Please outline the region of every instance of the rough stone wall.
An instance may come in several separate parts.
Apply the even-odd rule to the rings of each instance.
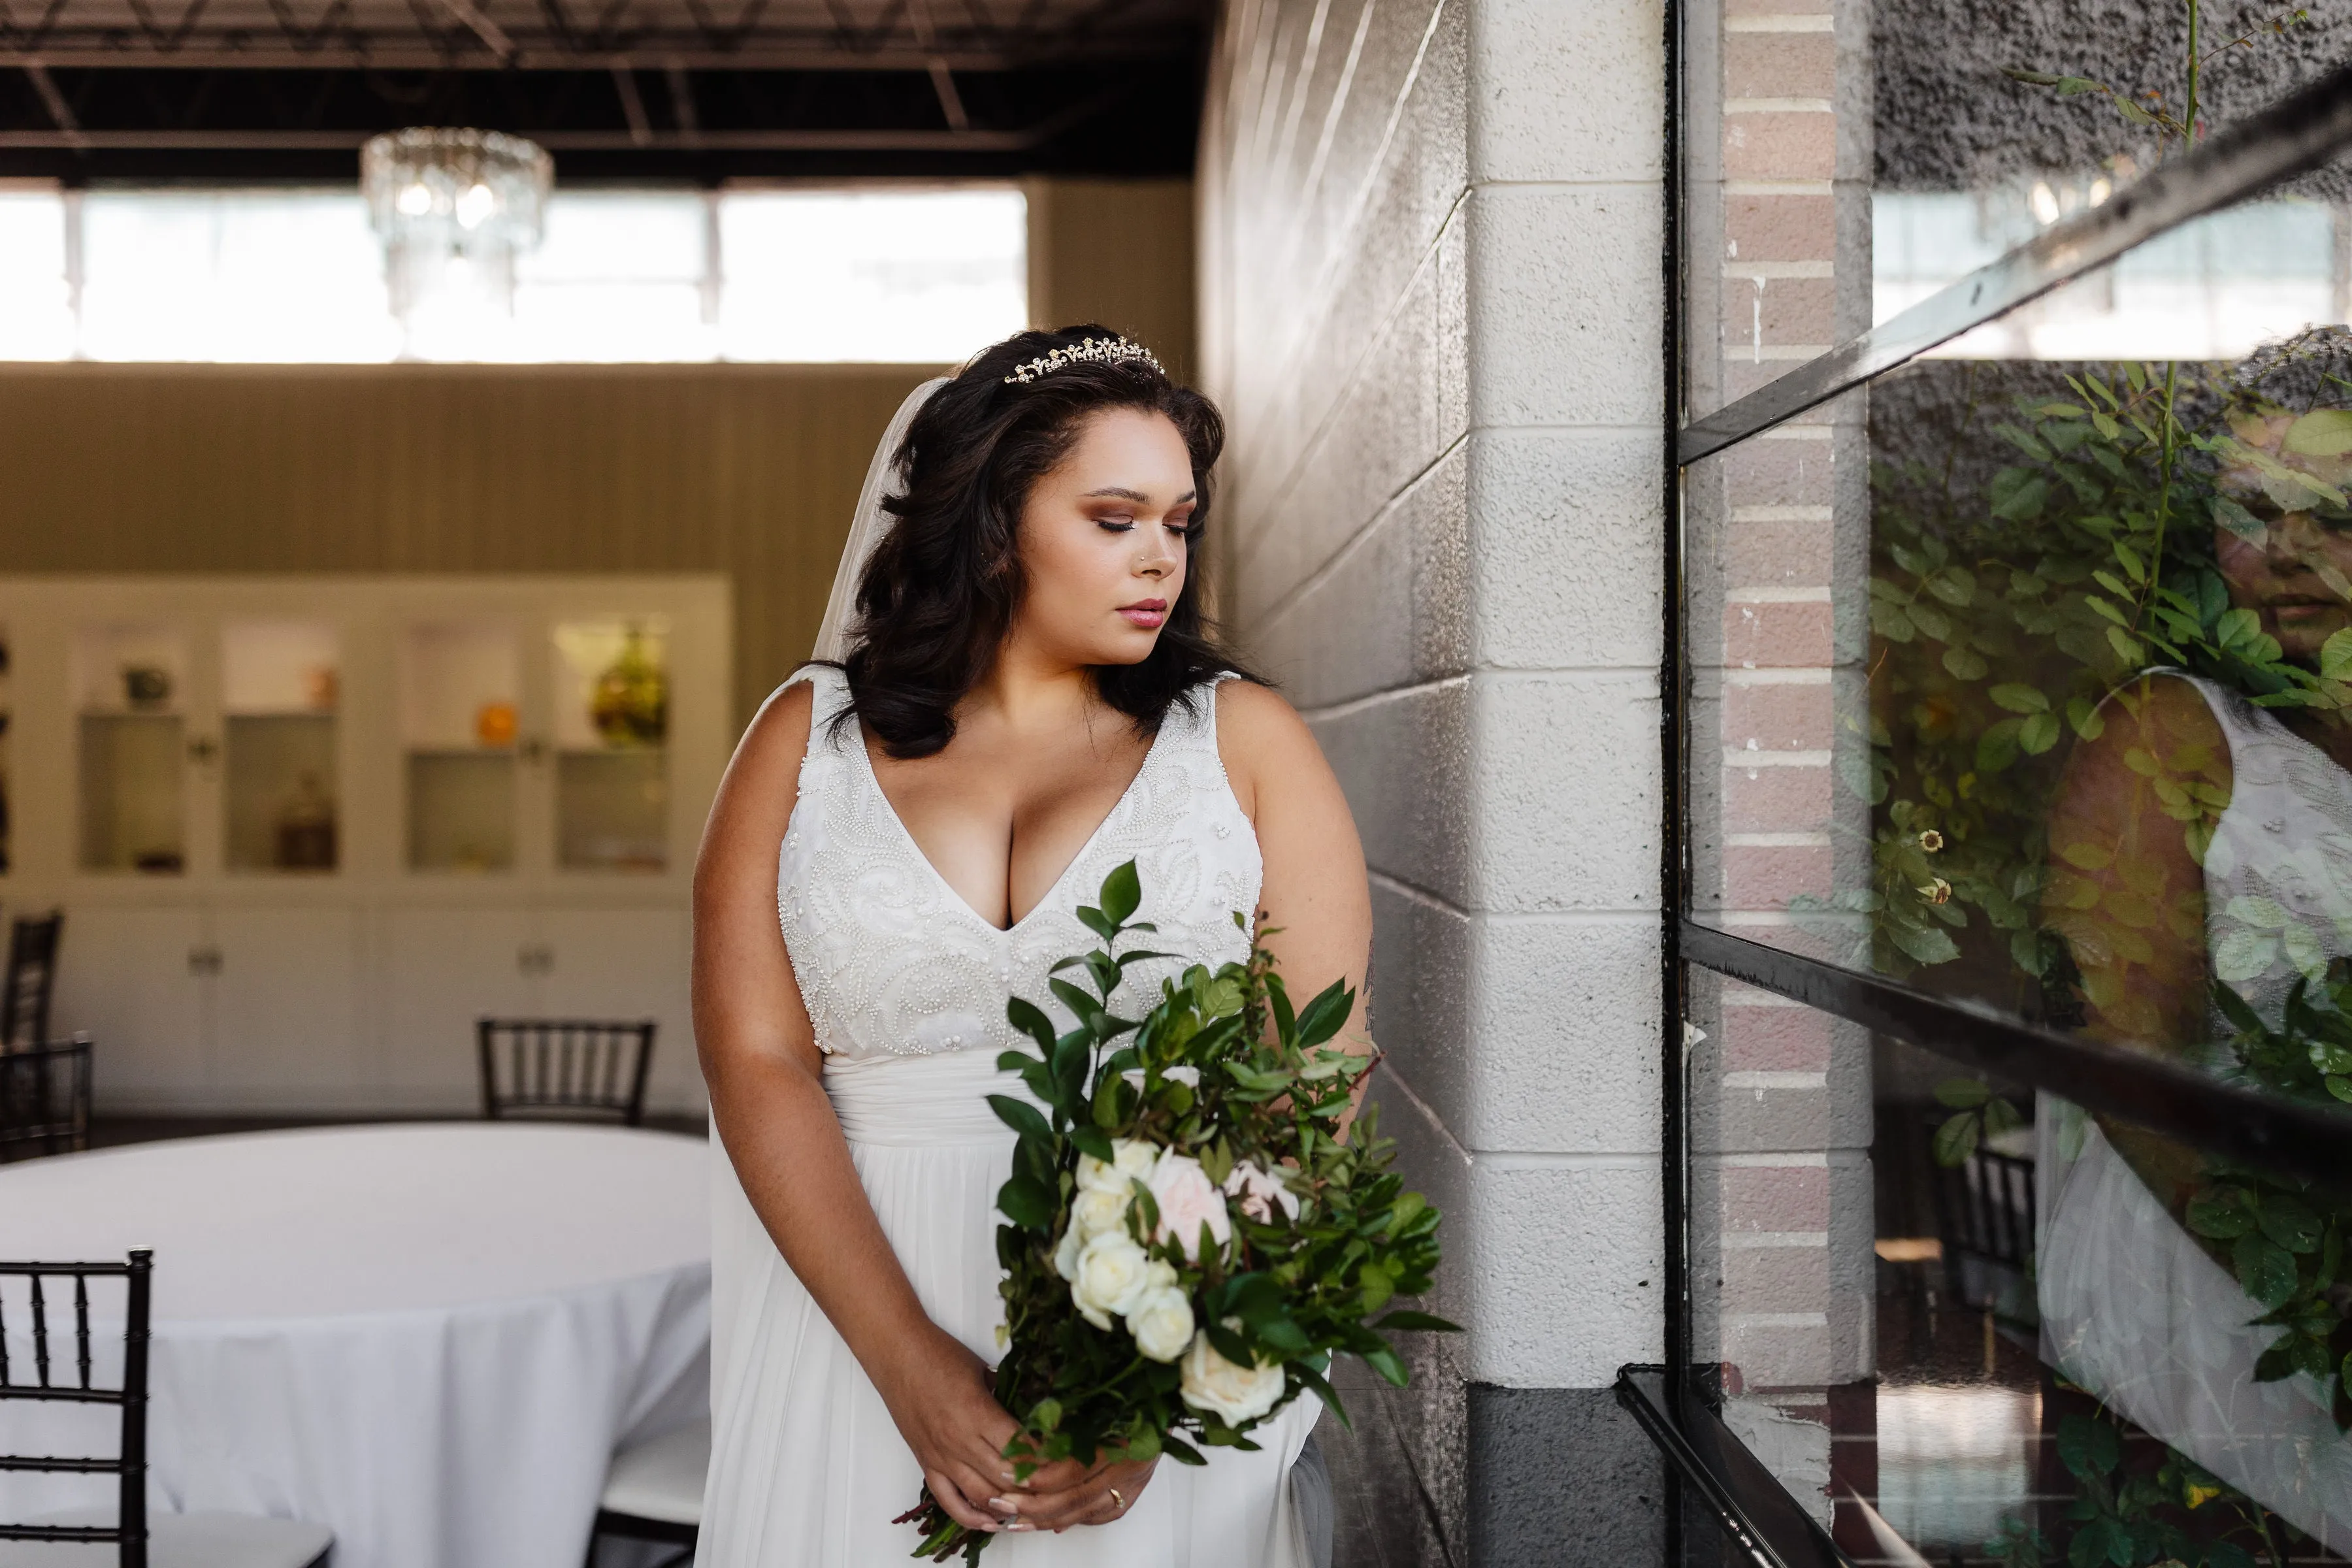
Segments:
[[[1351,1379],[1357,1435],[1322,1427],[1340,1486],[1342,1563],[1540,1563],[1659,1559],[1656,1461],[1604,1391],[1620,1364],[1662,1354],[1658,711],[1661,609],[1662,8],[1651,0],[1229,0],[1221,22],[1200,165],[1203,368],[1233,426],[1220,581],[1226,620],[1311,721],[1349,795],[1371,864],[1377,927],[1372,982],[1382,1127],[1447,1216],[1448,1269],[1435,1305],[1469,1331],[1414,1346],[1416,1387],[1396,1395]]]

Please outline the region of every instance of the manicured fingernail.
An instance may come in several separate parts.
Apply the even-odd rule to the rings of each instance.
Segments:
[[[1007,1532],[1032,1532],[1035,1528],[1033,1522],[1015,1519],[1002,1528]]]
[[[1003,1497],[994,1497],[988,1500],[988,1506],[998,1513],[1010,1517],[1018,1515],[1018,1506],[1013,1500]]]

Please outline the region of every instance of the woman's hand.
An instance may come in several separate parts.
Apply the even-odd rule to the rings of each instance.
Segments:
[[[1001,1451],[1018,1426],[994,1399],[988,1366],[964,1345],[935,1327],[875,1382],[898,1427],[917,1458],[932,1496],[951,1518],[970,1529],[992,1532],[1008,1527],[1004,1510],[989,1505],[1014,1490],[1014,1469]]]
[[[1128,1512],[1149,1482],[1159,1460],[1081,1467],[1069,1459],[1045,1467],[1034,1473],[1027,1486],[992,1500],[992,1507],[1005,1519],[1005,1529],[1062,1531],[1073,1526],[1108,1524]]]

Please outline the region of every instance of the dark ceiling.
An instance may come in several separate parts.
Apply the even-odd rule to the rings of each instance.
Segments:
[[[984,177],[1038,173],[1163,175],[1192,168],[1210,0],[0,0],[0,174],[75,180],[354,179],[359,142],[375,132],[412,125],[465,125],[524,134],[549,147],[564,183],[862,176]]]

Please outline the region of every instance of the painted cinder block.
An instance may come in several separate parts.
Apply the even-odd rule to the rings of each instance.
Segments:
[[[1477,1380],[1520,1387],[1604,1387],[1627,1362],[1657,1360],[1662,1350],[1663,1222],[1658,1163],[1648,1157],[1602,1163],[1536,1162],[1483,1155],[1473,1160],[1467,1233],[1475,1276],[1470,1370]]]
[[[1468,438],[1469,566],[1473,575],[1475,658],[1485,668],[1655,667],[1663,621],[1661,438],[1651,433],[1480,430]]]
[[[1567,187],[1485,187],[1469,201],[1470,331],[1477,351],[1472,368],[1471,418],[1473,425],[1611,426],[1655,428],[1663,394],[1657,324],[1663,302],[1658,264],[1663,232],[1659,192],[1652,185]]]
[[[1473,177],[1496,182],[1657,181],[1661,171],[1664,24],[1659,3],[1562,5],[1556,0],[1483,0],[1469,8]]]

